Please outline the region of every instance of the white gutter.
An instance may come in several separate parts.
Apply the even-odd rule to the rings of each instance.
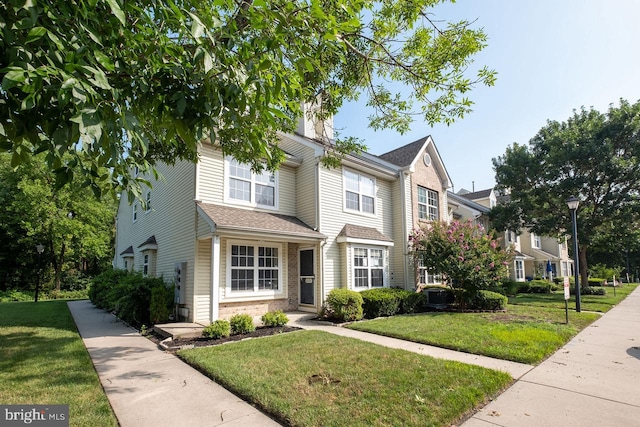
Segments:
[[[408,265],[408,260],[409,256],[407,247],[408,243],[408,234],[406,204],[406,193],[405,178],[406,180],[405,172],[401,171],[399,173],[400,178],[401,190],[401,196],[402,200],[401,205],[402,217],[402,221],[403,243],[404,247],[402,251],[404,259],[403,265],[404,271],[404,288],[407,289],[407,284],[409,276]]]

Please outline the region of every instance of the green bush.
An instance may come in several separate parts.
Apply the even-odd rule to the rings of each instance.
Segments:
[[[400,310],[400,298],[398,294],[395,290],[387,288],[379,288],[362,291],[361,294],[363,301],[363,312],[365,318],[372,318],[390,316],[397,314]]]
[[[231,333],[231,329],[230,322],[225,320],[216,320],[209,325],[203,329],[202,334],[205,337],[215,339],[219,339],[225,337],[229,337]]]
[[[247,314],[236,314],[231,317],[229,322],[230,322],[231,333],[235,335],[238,334],[245,334],[251,332],[255,330],[255,326],[253,320],[251,316]]]
[[[591,287],[596,287],[603,286],[605,279],[601,278],[588,278],[588,286]]]
[[[426,295],[421,292],[414,292],[403,290],[399,293],[400,299],[400,312],[406,314],[410,314],[424,311],[426,304],[427,300]]]
[[[552,288],[551,283],[545,280],[533,280],[529,282],[523,282],[521,288],[520,292],[529,293],[551,293]]]
[[[13,289],[12,290],[0,291],[0,302],[21,301],[33,301],[34,297],[33,292],[22,291]]]
[[[340,322],[361,320],[363,316],[363,299],[360,293],[352,290],[344,289],[334,289],[329,292],[323,308],[323,313],[326,317]]]
[[[514,281],[512,280],[506,279],[502,281],[501,287],[506,295],[516,295],[519,291],[521,283],[519,282]]]
[[[88,290],[86,289],[68,290],[64,290],[58,291],[54,289],[45,294],[43,299],[77,299],[75,300],[82,299],[88,299]]]
[[[499,293],[485,290],[479,290],[470,297],[467,302],[469,308],[480,310],[504,310],[509,299],[507,297]]]
[[[581,287],[581,295],[599,295],[601,296],[606,295],[606,290],[605,288],[600,286],[598,287],[592,287],[586,286],[588,287]],[[571,295],[575,295],[575,286],[570,288],[570,293]]]
[[[150,303],[150,319],[152,324],[156,324],[166,322],[173,306],[174,296],[174,290],[173,286],[168,287],[157,286],[153,288],[152,287]]]
[[[115,308],[116,300],[112,291],[118,283],[131,274],[125,270],[112,269],[114,270],[108,270],[92,278],[90,287],[88,293],[89,298],[93,304],[100,308],[111,311]]]
[[[264,325],[268,327],[281,327],[287,324],[289,320],[285,313],[280,310],[266,313],[261,317],[261,319]]]

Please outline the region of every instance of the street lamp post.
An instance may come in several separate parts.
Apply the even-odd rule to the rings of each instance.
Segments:
[[[36,247],[38,257],[37,276],[35,294],[35,302],[38,302],[39,287],[40,283],[41,263],[41,256],[44,251],[44,245],[40,244],[39,243]]]
[[[579,199],[572,195],[566,202],[568,207],[572,214],[572,234],[574,249],[574,263],[575,285],[576,307],[576,312],[581,312],[581,290],[579,282],[579,257],[578,252],[577,229],[577,214],[576,214],[579,203]]]

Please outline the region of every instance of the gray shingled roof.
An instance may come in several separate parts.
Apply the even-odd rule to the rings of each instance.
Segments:
[[[133,247],[131,246],[130,246],[122,252],[120,253],[121,257],[122,255],[131,254],[133,255],[134,253]]]
[[[489,188],[489,189],[482,190],[474,192],[459,194],[458,195],[470,200],[476,200],[486,198],[488,198],[493,190],[493,188]]]
[[[380,158],[401,167],[409,166],[415,160],[423,146],[429,137],[430,136],[425,136],[425,137],[401,147],[378,156]]]
[[[350,224],[346,224],[338,235],[339,236],[361,239],[382,241],[393,242],[393,240],[389,238],[374,228],[366,227]]]
[[[139,244],[138,248],[142,247],[146,245],[155,245],[157,244],[156,240],[155,235],[153,235],[150,237],[144,242],[140,245]]]
[[[490,209],[471,200],[465,198],[464,195],[460,195],[449,191],[447,195],[449,199],[462,204],[470,208],[477,210],[482,213],[489,213]]]
[[[256,211],[212,204],[199,203],[198,205],[201,209],[215,224],[218,229],[227,230],[231,230],[252,231],[258,233],[274,233],[299,237],[308,237],[320,239],[327,238],[323,234],[319,233],[296,217],[273,213]]]

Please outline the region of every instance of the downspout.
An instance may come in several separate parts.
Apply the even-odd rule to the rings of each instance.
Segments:
[[[321,158],[319,155],[316,159],[315,169],[316,167],[314,189],[315,195],[315,230],[320,232],[320,220],[321,216],[320,211],[321,207],[320,198],[320,168]],[[322,306],[324,293],[324,246],[326,243],[326,239],[321,242],[319,247],[318,266],[318,274],[319,292],[317,304],[317,308]]]
[[[401,207],[402,218],[403,248],[403,254],[404,260],[403,264],[404,284],[404,289],[407,289],[407,285],[409,277],[409,272],[408,263],[409,259],[408,246],[408,236],[407,217],[406,194],[406,190],[405,181],[406,177],[404,171],[400,171],[401,196],[402,200]]]

